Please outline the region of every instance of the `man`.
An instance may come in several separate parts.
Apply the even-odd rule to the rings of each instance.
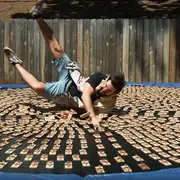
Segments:
[[[54,36],[53,32],[47,24],[41,17],[41,11],[40,11],[43,1],[39,1],[30,11],[30,15],[37,20],[37,24],[38,23],[44,37],[49,46],[53,56],[53,63],[56,67],[60,79],[56,82],[50,83],[46,83],[40,82],[31,74],[21,66],[22,62],[13,51],[13,50],[7,47],[4,48],[4,52],[8,58],[11,64],[13,64],[19,72],[24,80],[37,94],[47,98],[56,102],[63,105],[71,107],[76,107],[83,106],[89,114],[92,120],[93,126],[98,126],[100,119],[96,115],[98,109],[93,107],[95,106],[105,111],[110,110],[114,107],[116,98],[116,94],[121,91],[125,84],[123,75],[109,77],[101,73],[96,73],[87,78],[82,77],[78,66],[76,62],[70,60],[68,56],[65,54],[63,49]]]

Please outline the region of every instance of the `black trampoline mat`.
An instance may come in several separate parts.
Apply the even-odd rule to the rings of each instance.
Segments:
[[[142,172],[175,167],[179,167],[180,163],[180,122],[180,96],[179,89],[168,88],[146,87],[129,86],[124,88],[124,90],[118,95],[118,99],[115,108],[110,115],[104,117],[101,123],[101,128],[95,131],[90,121],[86,121],[81,120],[75,115],[69,120],[62,119],[60,112],[64,110],[33,93],[30,89],[9,89],[0,91],[0,115],[1,119],[0,124],[0,172],[35,173],[76,174],[83,176],[88,174],[109,173],[134,172]],[[32,160],[27,160],[28,155],[32,156]],[[48,163],[53,164],[53,166],[47,166]],[[9,158],[14,156],[14,160]],[[33,162],[36,166],[31,166]],[[20,163],[19,167],[15,166]]]

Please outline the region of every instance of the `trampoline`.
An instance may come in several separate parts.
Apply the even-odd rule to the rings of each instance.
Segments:
[[[57,178],[60,173],[63,178],[85,178],[89,179],[94,178],[103,178],[111,179],[118,178],[137,177],[138,180],[142,175],[147,173],[151,177],[158,172],[164,175],[169,171],[178,175],[180,162],[180,84],[146,84],[128,83],[118,97],[115,109],[108,116],[104,116],[99,130],[95,130],[89,120],[80,120],[76,114],[68,119],[63,119],[60,112],[64,110],[53,103],[36,95],[31,89],[24,85],[14,86],[0,86],[0,97],[0,173],[0,179],[5,176],[14,177],[32,177],[41,178],[38,174],[42,174],[50,179]]]

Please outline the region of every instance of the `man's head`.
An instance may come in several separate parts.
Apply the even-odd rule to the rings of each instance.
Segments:
[[[99,92],[101,94],[107,96],[115,94],[118,94],[122,89],[125,85],[124,74],[119,74],[121,75],[115,75],[110,77],[108,81],[107,81]]]

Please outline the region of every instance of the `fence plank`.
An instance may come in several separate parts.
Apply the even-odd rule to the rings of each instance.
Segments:
[[[131,19],[130,22],[130,42],[129,51],[130,49],[129,56],[129,81],[134,82],[135,80],[135,68],[136,60],[135,62],[136,48],[136,21],[135,19]]]
[[[34,74],[33,62],[34,56],[34,40],[33,36],[34,32],[34,21],[32,20],[28,20],[28,57],[27,55],[28,63],[28,71],[33,74]]]
[[[138,19],[137,22],[137,28],[136,43],[136,61],[135,66],[136,76],[135,74],[136,78],[136,82],[142,82],[142,72],[141,74],[142,68],[142,51],[143,53],[142,45],[143,29],[143,21],[142,19]]]
[[[177,45],[176,52],[177,50],[176,57],[176,82],[180,82],[180,18],[178,18],[177,27],[177,39],[176,37],[177,41]]]
[[[77,61],[77,20],[73,19],[72,18],[71,25],[71,41],[72,55],[72,59],[73,61]]]
[[[116,70],[116,52],[115,54],[116,50],[116,42],[115,38],[116,40],[115,34],[116,36],[116,23],[115,19],[110,19],[109,26],[110,26],[109,33],[110,38],[109,45],[110,49],[109,54],[109,64],[110,74],[113,75],[115,74]]]
[[[156,80],[156,71],[155,67],[157,66],[155,66],[156,60],[156,37],[157,39],[156,34],[156,21],[155,19],[151,19],[150,22],[150,30],[149,43],[150,41],[149,48],[149,64],[150,62],[149,67],[150,72],[149,75],[149,81],[151,82],[155,82]]]
[[[26,27],[27,23],[23,22],[26,20],[22,20],[18,19],[19,20],[15,20],[14,28],[15,30],[15,34],[14,38],[16,39],[15,42],[15,46],[14,44],[15,50],[17,54],[23,62],[23,66],[26,70],[27,68],[27,63],[28,65],[27,56],[27,44],[24,43],[25,38],[27,43],[28,39],[26,38],[28,37],[27,34],[27,29]],[[22,84],[25,83],[20,74],[17,70],[16,72],[16,83]]]
[[[64,27],[65,23],[63,19],[60,19],[59,22],[59,42],[63,49],[65,48],[64,43],[64,37],[65,39],[64,34]]]
[[[5,45],[4,42],[4,21],[0,20],[0,43],[1,41],[0,46],[0,82],[2,85],[5,81],[4,80],[4,51],[3,50]]]
[[[90,48],[90,20],[86,19],[88,20],[84,20],[83,23],[83,44],[84,60],[84,68],[83,66],[84,71],[83,72],[85,77],[87,77],[89,74],[89,64]]]
[[[145,19],[144,22],[144,26],[143,41],[143,59],[142,63],[143,61],[142,66],[142,81],[144,82],[148,82],[149,80],[149,19]]]
[[[122,66],[123,50],[123,20],[121,19],[117,19],[116,24],[116,74],[122,73],[123,69],[122,71]]]
[[[15,52],[19,58],[23,60],[22,58],[21,49],[21,33],[20,35],[21,31],[20,20],[14,21],[16,20],[13,20],[9,22],[12,23],[12,28],[10,25],[11,37],[12,41],[10,42],[10,46]],[[15,75],[15,83],[20,83],[18,84],[25,83],[22,80],[20,73],[16,70]]]
[[[97,52],[96,67],[96,72],[102,72],[103,66],[103,38],[102,38],[104,33],[103,30],[103,20],[101,19],[97,19]]]
[[[41,79],[40,74],[40,62],[39,51],[40,51],[39,47],[40,35],[39,30],[40,32],[38,24],[35,22],[34,23],[34,38],[33,36],[34,40],[34,47],[33,45],[34,51],[34,56],[33,60],[34,70],[33,74],[38,80]]]
[[[45,81],[47,82],[51,82],[52,80],[52,59],[53,57],[49,47],[49,45],[46,41],[45,45],[46,43],[45,50],[45,66],[46,64],[45,69]],[[46,21],[50,28],[52,28],[52,20],[48,20]]]
[[[80,66],[82,73],[84,69],[83,68],[83,20],[81,19],[80,18],[77,22],[77,62],[79,66],[79,68]]]
[[[110,70],[108,66],[109,65],[110,53],[110,39],[109,34],[110,24],[108,19],[105,19],[104,22],[104,38],[103,42],[104,40],[103,50],[104,48],[103,52],[104,50],[103,65],[103,71],[105,74],[108,73],[106,74],[110,73]]]
[[[40,64],[40,71],[41,79],[40,80],[44,82],[45,82],[45,70],[46,66],[45,61],[46,63],[45,59],[46,61],[45,57],[46,53],[45,54],[46,48],[45,50],[46,46],[46,43],[42,33],[40,32],[39,46],[40,52],[39,50],[40,56],[39,54]]]
[[[66,19],[65,22],[65,43],[64,41],[65,45],[65,50],[66,54],[70,57],[70,60],[72,56],[71,45],[71,33],[70,35],[71,29],[71,20],[70,19]]]
[[[23,66],[26,70],[28,67],[28,61],[27,57],[28,51],[28,31],[27,26],[28,24],[26,19],[21,20],[22,22],[22,29],[21,34],[22,38],[21,49],[22,49],[21,53],[21,57],[23,61]]]
[[[170,55],[169,70],[169,81],[171,82],[175,82],[175,77],[176,61],[176,39],[177,23],[176,19],[172,19],[171,21],[170,34]]]
[[[123,24],[123,64],[122,68],[123,66],[123,71],[125,76],[125,80],[128,81],[129,79],[128,73],[128,69],[129,53],[129,21],[128,19],[124,19]]]
[[[7,57],[5,55],[4,58],[5,56],[4,61],[4,79],[6,84],[10,84],[11,83],[10,79],[9,66],[9,62]],[[10,26],[9,25],[10,21],[4,21],[4,42],[5,46],[9,46],[10,41],[9,36],[9,35],[10,29],[9,31]]]
[[[162,82],[162,64],[163,60],[162,62],[163,54],[163,28],[162,19],[157,19],[157,25],[156,23],[157,29],[157,45],[156,60],[156,82]]]
[[[163,42],[164,40],[163,56],[163,65],[162,69],[163,73],[162,81],[167,83],[168,81],[168,77],[167,75],[169,71],[169,39],[170,35],[169,37],[170,29],[170,21],[169,19],[165,19],[164,21],[163,19],[164,27],[163,25],[164,33],[164,38]]]
[[[15,33],[16,45],[13,46],[15,46],[15,50],[17,54],[23,61],[24,63],[24,60],[22,55],[23,51],[22,44],[23,43],[22,40],[22,34],[24,30],[22,26],[23,26],[24,23],[19,19],[17,20],[16,20],[14,25],[15,29]],[[16,73],[16,83],[22,84],[20,83],[25,83],[22,78],[19,72],[17,70]],[[23,62],[23,67],[24,65],[24,64]]]
[[[97,20],[93,19],[91,20],[90,29],[90,35],[91,39],[90,48],[90,74],[94,74],[92,73],[96,72],[96,66],[97,56],[96,58],[97,52],[97,46],[96,41],[97,33],[96,29],[97,25],[96,27],[97,23]]]
[[[54,19],[53,21],[52,19],[52,28],[54,35],[58,42],[59,40],[59,20],[58,19]],[[58,74],[54,65],[52,65],[52,81],[57,81],[58,79]]]
[[[15,42],[14,40],[16,36],[16,31],[14,31],[15,21],[13,20],[11,21],[9,21],[9,47],[13,49],[14,51],[16,50],[15,47]],[[11,83],[15,82],[17,77],[16,76],[16,70],[13,66],[9,64],[8,70],[9,74],[9,82]],[[20,54],[19,52],[18,54]]]

